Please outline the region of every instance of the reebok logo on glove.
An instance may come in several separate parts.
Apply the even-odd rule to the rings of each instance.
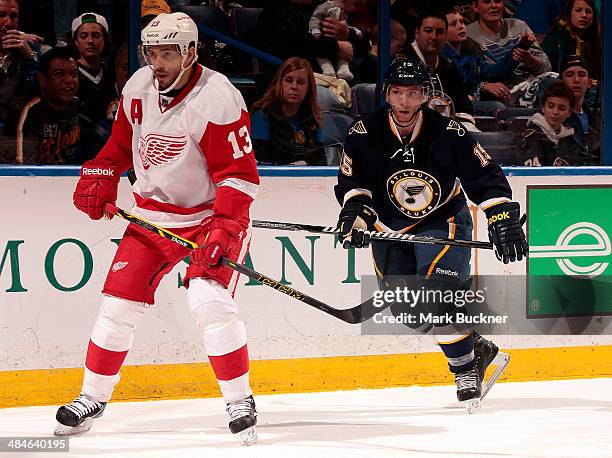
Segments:
[[[508,211],[504,211],[502,212],[492,216],[488,219],[488,223],[489,225],[496,222],[505,220],[511,218]]]
[[[108,169],[96,168],[89,168],[83,167],[81,171],[81,172],[83,176],[88,175],[93,175],[114,176],[114,170],[109,168]]]

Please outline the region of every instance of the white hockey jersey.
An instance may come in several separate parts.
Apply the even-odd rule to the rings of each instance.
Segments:
[[[158,91],[154,88],[152,71],[148,66],[138,70],[125,85],[110,139],[96,158],[112,163],[122,172],[133,166],[137,179],[133,187],[135,202],[133,213],[161,226],[170,228],[193,226],[212,214],[248,224],[250,205],[257,192],[259,180],[251,142],[249,116],[242,96],[224,75],[196,64],[194,75],[188,83],[167,106],[163,107]]]

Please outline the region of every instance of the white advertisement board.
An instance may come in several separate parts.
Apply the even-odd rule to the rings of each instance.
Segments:
[[[73,207],[71,199],[77,176],[3,176],[0,180],[3,210],[0,226],[0,370],[36,369],[83,366],[86,347],[101,299],[100,291],[117,245],[127,223],[122,219],[92,221]],[[242,277],[235,297],[248,330],[251,358],[260,359],[423,352],[437,350],[434,342],[428,336],[361,336],[359,325],[349,325],[269,288]],[[254,269],[338,308],[346,308],[361,302],[360,275],[373,275],[369,250],[348,251],[339,246],[332,235],[254,229],[248,262]],[[156,295],[156,302],[138,329],[135,343],[126,364],[171,363],[206,360],[199,335],[187,310],[179,275],[184,273],[186,264],[182,261],[161,283]],[[289,177],[285,176],[263,176],[260,191],[252,210],[253,219],[335,226],[339,207],[333,195],[334,176]],[[609,176],[543,176],[539,177],[509,176],[516,198],[524,208],[526,184],[605,184],[611,181]],[[506,346],[517,347],[603,344],[612,343],[608,336],[549,337],[504,336]],[[498,262],[491,251],[473,252],[472,270],[481,274],[525,274],[525,263],[506,266]],[[122,179],[117,205],[129,210],[133,201],[128,179]],[[479,211],[475,237],[487,241],[485,216]]]

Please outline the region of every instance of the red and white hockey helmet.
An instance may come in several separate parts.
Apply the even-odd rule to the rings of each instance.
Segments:
[[[141,32],[141,39],[143,47],[157,45],[174,44],[178,46],[181,54],[186,55],[190,44],[193,43],[197,48],[198,36],[198,30],[196,24],[186,13],[179,12],[168,14],[164,13],[160,14],[147,25]]]

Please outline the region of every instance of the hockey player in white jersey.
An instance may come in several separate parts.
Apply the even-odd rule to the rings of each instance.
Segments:
[[[119,371],[134,339],[135,327],[154,302],[154,293],[162,277],[187,255],[192,255],[185,279],[188,306],[202,334],[207,353],[227,406],[230,431],[247,444],[256,442],[256,409],[249,383],[249,363],[245,330],[233,298],[239,274],[219,264],[221,256],[240,262],[245,258],[250,238],[250,206],[257,192],[259,181],[249,133],[250,127],[248,112],[241,95],[223,75],[203,67],[196,62],[197,26],[185,13],[161,14],[142,31],[143,49],[148,65],[135,73],[124,87],[111,136],[96,158],[84,164],[74,194],[74,205],[94,220],[102,219],[104,203],[115,203],[120,175],[133,166],[137,179],[132,189],[135,200],[133,213],[182,236],[196,240],[200,248],[192,251],[131,224],[127,228],[106,278],[101,308],[88,345],[81,396],[58,410],[55,435],[67,435],[90,430],[93,420],[101,416],[119,379]]]

